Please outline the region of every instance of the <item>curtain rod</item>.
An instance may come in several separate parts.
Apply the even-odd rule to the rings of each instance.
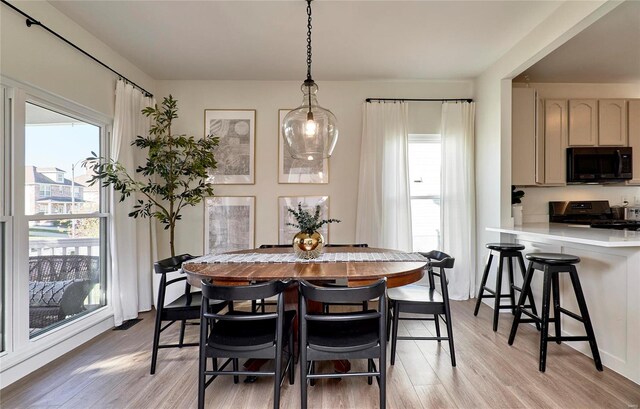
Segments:
[[[1,0],[1,2],[20,14],[26,18],[26,24],[28,28],[34,25],[39,26],[83,54],[102,66],[117,75],[121,79],[127,82],[144,93],[148,97],[154,97],[151,93],[101,61],[54,31],[21,10],[5,0]]]
[[[406,102],[473,102],[473,99],[464,98],[462,99],[434,99],[412,98],[366,98],[366,102],[379,101],[383,101]]]

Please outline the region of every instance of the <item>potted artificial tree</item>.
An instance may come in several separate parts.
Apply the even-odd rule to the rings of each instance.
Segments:
[[[219,138],[209,135],[197,140],[192,136],[173,134],[172,125],[174,119],[178,118],[177,101],[170,95],[163,99],[161,106],[146,107],[141,113],[154,121],[147,136],[138,136],[131,145],[147,151],[146,163],[136,169],[136,173],[142,176],[143,181],[135,180],[119,162],[99,157],[92,151],[93,156],[86,159],[85,166],[91,168],[94,174],[90,184],[100,181],[103,187],[111,186],[119,193],[121,202],[133,193],[139,192],[144,198],[140,199],[129,214],[132,218],[145,217],[154,217],[163,224],[165,230],[169,230],[169,241],[171,256],[175,257],[175,230],[177,221],[181,219],[181,210],[187,206],[193,206],[201,202],[204,196],[213,196],[213,186],[208,180],[208,171],[217,168],[213,150],[219,144]]]

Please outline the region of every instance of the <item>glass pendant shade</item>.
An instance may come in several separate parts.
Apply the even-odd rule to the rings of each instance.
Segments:
[[[285,144],[292,158],[311,161],[330,157],[338,140],[338,130],[336,118],[332,112],[318,105],[316,94],[318,89],[317,85],[311,80],[306,80],[301,87],[304,96],[301,106],[289,112],[283,120],[282,131]]]

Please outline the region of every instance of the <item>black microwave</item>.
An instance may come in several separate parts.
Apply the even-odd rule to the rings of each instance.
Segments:
[[[632,179],[632,147],[596,147],[588,148],[567,148],[567,183],[613,183],[622,181]]]

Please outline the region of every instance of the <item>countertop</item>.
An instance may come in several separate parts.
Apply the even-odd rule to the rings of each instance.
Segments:
[[[489,227],[485,230],[496,232],[533,237],[605,247],[640,247],[640,231],[635,231],[591,228],[587,226],[557,223],[526,223],[521,226],[511,227],[500,227],[502,228]]]

